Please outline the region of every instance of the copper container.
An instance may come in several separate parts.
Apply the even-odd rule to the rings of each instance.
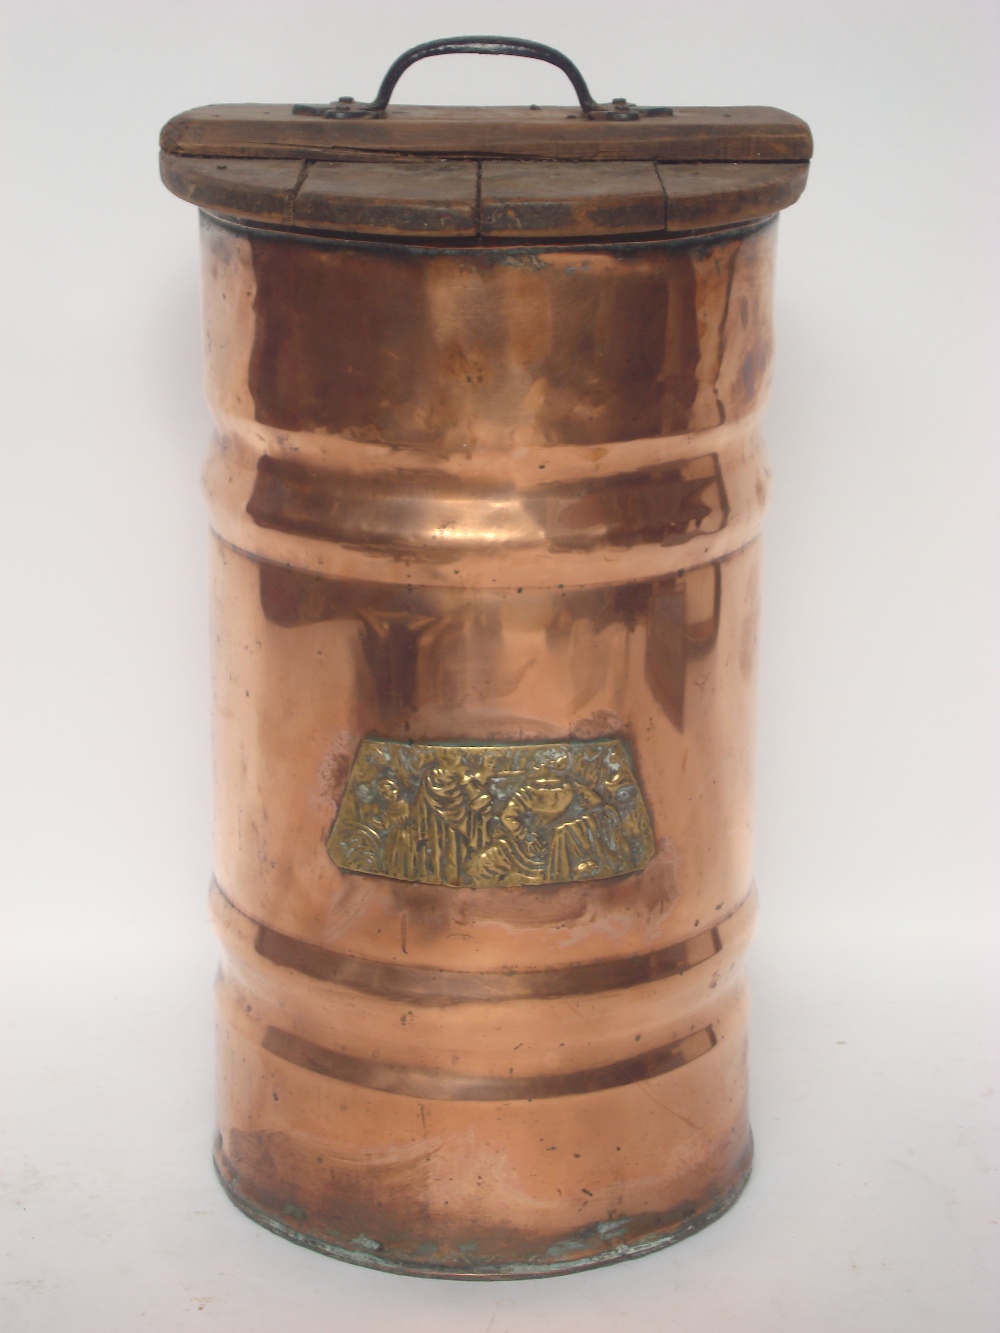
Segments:
[[[812,143],[801,120],[771,108],[677,109],[594,103],[578,71],[550,48],[481,38],[429,44],[400,58],[373,104],[207,107],[175,118],[163,130],[163,181],[202,210],[207,383],[216,429],[205,476],[214,532],[216,860],[212,902],[221,939],[218,1173],[237,1206],[280,1235],[355,1263],[414,1274],[480,1278],[556,1274],[641,1254],[689,1235],[734,1203],[750,1172],[743,961],[756,907],[751,879],[754,686],[760,526],[768,485],[759,427],[769,378],[775,214],[802,192]],[[561,108],[386,108],[394,79],[414,59],[450,49],[542,56],[568,72],[581,105]]]

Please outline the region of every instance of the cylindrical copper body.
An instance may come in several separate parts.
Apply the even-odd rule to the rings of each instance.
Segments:
[[[214,657],[217,841],[213,904],[221,941],[218,1171],[239,1206],[281,1234],[358,1263],[415,1273],[490,1277],[563,1272],[654,1249],[707,1223],[735,1199],[749,1174],[744,957],[755,911],[751,875],[755,647],[760,526],[768,483],[759,430],[771,359],[773,221],[692,237],[614,245],[420,247],[284,235],[203,218],[208,389],[217,430],[205,475],[214,531]],[[631,824],[643,867],[614,874],[612,789],[643,805]],[[374,767],[366,742],[410,763],[427,813],[419,826],[406,790]],[[468,831],[515,752],[526,767],[477,838]],[[552,832],[547,868],[518,876],[539,844],[529,823]],[[339,811],[378,851],[354,866]],[[626,788],[596,787],[614,750]],[[573,798],[583,813],[559,826],[555,807]],[[427,858],[439,845],[449,851],[434,882]],[[463,801],[464,834],[447,813]]]

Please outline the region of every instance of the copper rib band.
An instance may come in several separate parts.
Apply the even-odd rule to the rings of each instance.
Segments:
[[[385,1092],[427,1100],[486,1101],[503,1102],[549,1098],[600,1091],[653,1078],[672,1071],[709,1052],[717,1042],[712,1027],[706,1027],[678,1041],[612,1064],[563,1073],[518,1077],[467,1075],[412,1066],[395,1065],[332,1051],[277,1028],[268,1028],[263,1041],[264,1048],[285,1061],[323,1076]]]
[[[375,961],[332,951],[288,937],[265,926],[259,926],[255,943],[256,953],[270,961],[318,979],[388,999],[435,1006],[500,1000],[550,998],[623,989],[680,974],[719,953],[723,946],[719,931],[715,926],[688,939],[647,954],[567,966],[563,968],[525,971],[464,972]]]
[[[650,467],[622,476],[554,483],[520,493],[511,485],[461,481],[447,473],[413,470],[382,476],[374,489],[368,476],[324,470],[264,454],[259,458],[254,488],[246,510],[257,526],[390,553],[427,552],[425,533],[430,525],[440,534],[440,560],[488,544],[492,547],[526,547],[544,544],[546,549],[572,551],[646,543],[675,546],[694,536],[719,532],[727,523],[729,506],[716,453]],[[485,531],[474,532],[477,516]]]

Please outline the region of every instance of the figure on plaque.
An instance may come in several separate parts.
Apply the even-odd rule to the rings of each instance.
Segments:
[[[381,799],[376,819],[380,831],[384,831],[381,847],[381,872],[390,877],[400,879],[415,879],[417,864],[417,843],[411,817],[412,812],[409,803],[401,796],[398,784],[392,778],[381,778],[377,784],[377,792]]]
[[[475,769],[469,763],[476,752],[457,748],[443,748],[423,767],[414,804],[414,829],[417,852],[417,873],[412,877],[426,882],[458,885],[467,882],[464,873],[468,860],[487,846],[492,798],[488,785],[498,763],[497,755],[486,755]]]
[[[620,742],[475,745],[365,741],[327,843],[330,856],[345,869],[419,883],[480,887],[512,887],[563,883],[628,874],[647,863],[653,849],[646,809]]]
[[[593,787],[577,780],[570,771],[570,755],[566,747],[552,746],[537,750],[530,758],[528,773],[498,815],[496,831],[488,846],[468,863],[467,875],[470,882],[480,886],[555,883],[625,872],[620,866],[617,810],[605,803]],[[572,809],[569,819],[560,819]]]

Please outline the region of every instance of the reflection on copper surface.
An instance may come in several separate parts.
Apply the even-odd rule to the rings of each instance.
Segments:
[[[394,702],[400,713],[414,709],[418,683],[436,674],[438,659],[447,656],[447,671],[454,678],[471,641],[481,653],[485,636],[501,633],[504,622],[543,621],[548,642],[565,633],[567,625],[592,627],[588,658],[579,664],[595,678],[605,674],[598,637],[607,626],[619,621],[631,634],[641,622],[645,628],[645,672],[651,689],[675,727],[683,729],[684,697],[688,665],[712,651],[718,631],[723,583],[722,564],[715,562],[654,583],[629,584],[612,590],[564,589],[557,594],[519,591],[515,607],[509,597],[493,593],[451,595],[448,591],[335,582],[266,564],[259,565],[261,606],[267,619],[277,625],[315,624],[328,619],[356,619],[360,624],[366,671],[375,680],[387,721],[394,720]],[[502,677],[494,686],[501,697],[507,690]],[[578,695],[581,707],[589,699]]]
[[[753,740],[759,532],[769,484],[759,425],[771,367],[772,225],[660,244],[447,250],[288,239],[207,219],[204,229],[207,380],[217,430],[205,473],[212,525],[217,880],[212,907],[226,953],[220,976],[220,1174],[241,1208],[299,1241],[395,1270],[462,1276],[544,1272],[639,1252],[702,1226],[736,1197],[749,1169],[744,958],[752,926]],[[620,784],[634,789],[620,810],[602,767],[608,753],[626,757]]]
[[[465,483],[450,475],[407,470],[403,475],[387,476],[375,495],[366,477],[316,469],[295,461],[261,456],[247,512],[259,526],[387,552],[412,553],[416,558],[449,561],[480,545],[495,547],[543,545],[562,551],[590,550],[604,545],[679,544],[694,534],[714,534],[726,525],[728,507],[717,455],[711,454],[614,477],[537,486],[520,493],[513,484]]]

